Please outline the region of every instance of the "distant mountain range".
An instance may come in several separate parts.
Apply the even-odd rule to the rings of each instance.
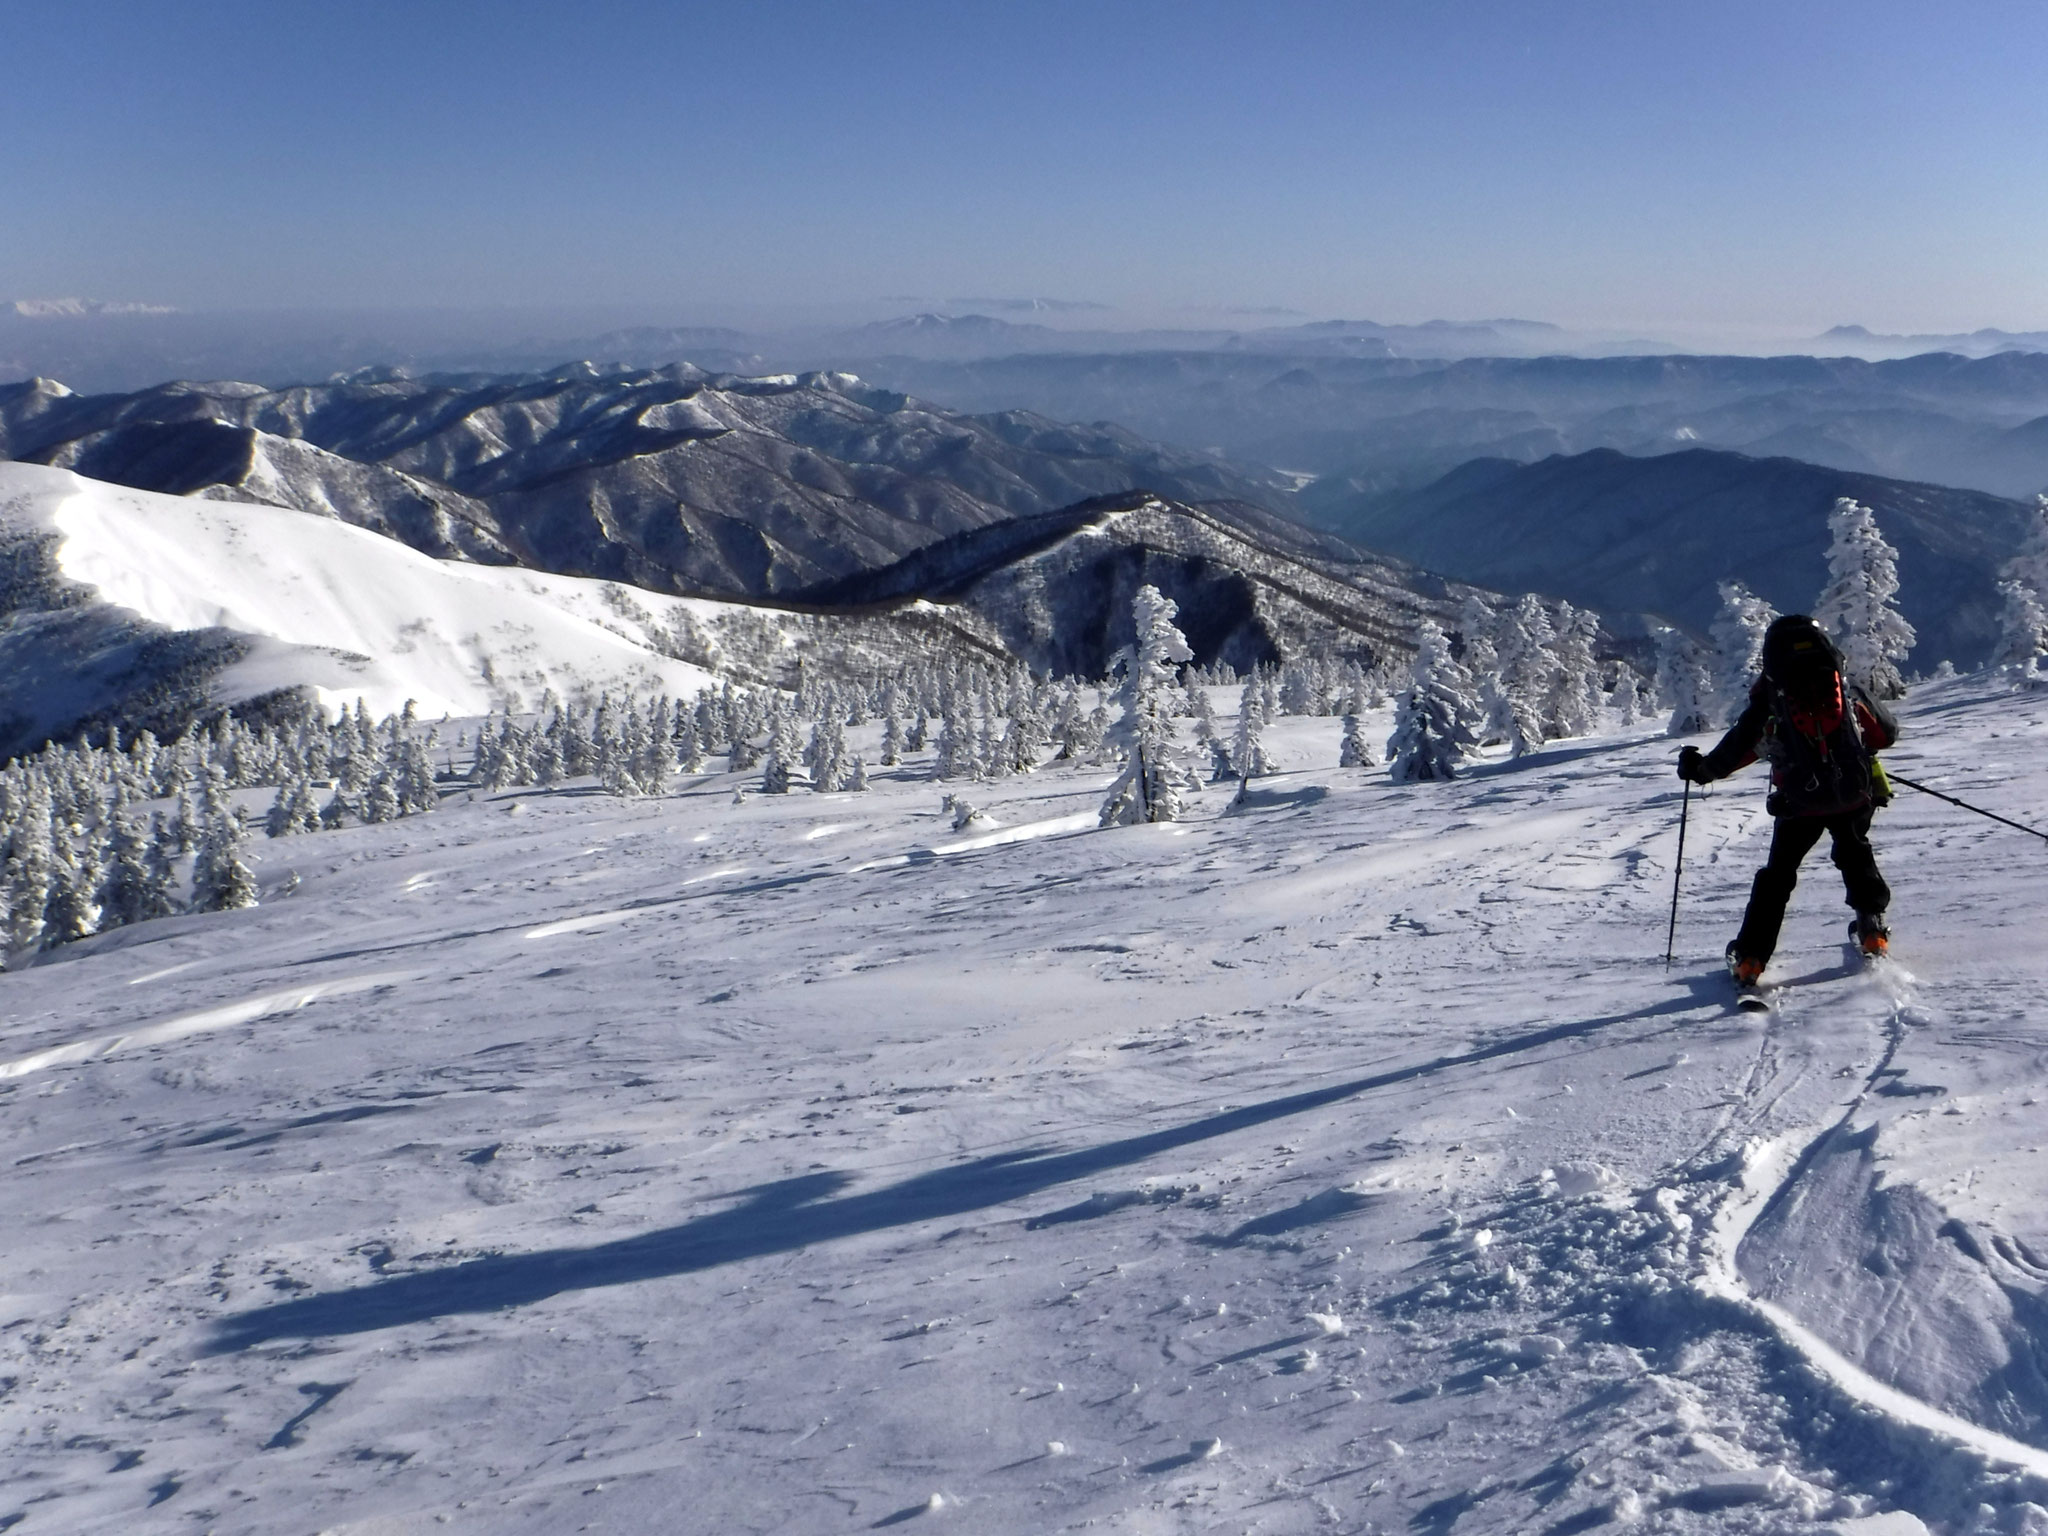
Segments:
[[[161,316],[177,313],[174,307],[129,301],[110,301],[69,297],[61,298],[15,300],[4,306],[4,312],[16,318],[35,320],[81,319],[91,317]]]
[[[1392,357],[1208,351],[1042,356],[951,362],[882,359],[863,365],[864,377],[969,411],[1002,404],[1065,419],[1110,419],[1155,440],[1212,448],[1240,461],[1278,466],[1316,477],[1301,499],[1303,515],[1337,524],[1365,502],[1418,489],[1469,459],[1494,456],[1524,462],[1605,447],[1640,456],[1706,445],[1761,456],[1787,455],[1845,470],[2022,496],[2048,487],[2048,353],[2005,352],[1977,360],[1943,353],[1875,363],[1854,358],[1677,356],[1478,358],[1444,362]]]
[[[1987,327],[1967,333],[1882,334],[1872,332],[1863,325],[1838,325],[1817,338],[1820,350],[1841,352],[1870,359],[1902,357],[1936,351],[1980,358],[2005,351],[2048,352],[2048,331],[2012,332]]]
[[[1899,549],[1900,607],[1920,635],[1909,665],[1924,672],[1946,658],[1965,668],[1983,664],[1995,636],[1999,610],[1995,571],[2018,547],[2031,515],[2028,505],[1991,495],[1840,471],[1792,460],[1696,449],[1641,459],[1604,449],[1522,465],[1508,460],[1473,460],[1420,492],[1370,504],[1335,526],[1347,537],[1458,579],[1510,591],[1530,589],[1603,610],[1649,609],[1704,634],[1718,607],[1716,582],[1736,576],[1783,611],[1808,611],[1826,581],[1827,513],[1842,495],[1871,506],[1887,539]]]
[[[367,367],[402,369],[410,373],[545,371],[567,356],[599,359],[615,371],[659,367],[685,360],[715,372],[856,371],[873,359],[961,362],[994,357],[1204,351],[1309,357],[1407,357],[1439,360],[1482,356],[1593,355],[1674,351],[1669,343],[1615,335],[1568,332],[1535,320],[1431,321],[1410,325],[1346,319],[1277,326],[1265,312],[1220,325],[1072,328],[1035,322],[1055,315],[1069,322],[1107,307],[1045,300],[973,300],[944,311],[924,309],[867,323],[804,323],[752,331],[717,325],[589,324],[589,313],[418,311],[181,312],[159,305],[70,300],[0,302],[0,380],[56,376],[90,392],[126,392],[171,379],[251,379],[272,386],[318,382]]]
[[[45,380],[0,389],[0,454],[143,489],[270,503],[331,515],[397,538],[431,555],[615,579],[658,591],[744,597],[778,595],[881,566],[950,534],[1136,487],[1187,500],[1280,501],[1286,482],[1205,456],[1162,449],[1114,426],[1074,427],[1017,411],[967,417],[840,375],[717,377],[687,366],[615,375],[579,365],[534,378],[413,380],[382,375],[278,392],[247,384],[171,384],[129,395],[83,397]]]

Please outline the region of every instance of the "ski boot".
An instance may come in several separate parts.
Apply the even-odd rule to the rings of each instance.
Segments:
[[[1883,958],[1888,955],[1889,932],[1882,912],[1865,912],[1858,915],[1849,926],[1849,935],[1865,959]]]
[[[1738,987],[1746,989],[1757,987],[1766,962],[1753,958],[1739,955],[1734,940],[1726,948],[1726,960],[1729,972]]]

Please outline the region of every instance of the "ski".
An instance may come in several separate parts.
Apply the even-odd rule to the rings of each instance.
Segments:
[[[1736,1005],[1740,1011],[1758,1013],[1776,1011],[1779,988],[1775,986],[1736,983]]]

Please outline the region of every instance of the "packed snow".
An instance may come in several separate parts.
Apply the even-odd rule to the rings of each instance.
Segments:
[[[928,749],[854,794],[756,794],[761,774],[684,776],[666,797],[624,801],[569,786],[456,794],[434,815],[255,844],[260,906],[132,924],[1,976],[0,1530],[833,1532],[898,1524],[981,1532],[2048,1532],[2048,1180],[2039,843],[1906,791],[1875,832],[1894,897],[1894,959],[1867,970],[1845,955],[1839,881],[1810,859],[1771,978],[1787,984],[1773,1013],[1734,1011],[1719,962],[1770,832],[1755,771],[1692,798],[1675,964],[1662,961],[1680,797],[1671,740],[1639,730],[1562,742],[1415,785],[1339,761],[1337,720],[1286,715],[1263,728],[1273,775],[1191,796],[1180,821],[1095,830],[1113,769],[1057,766],[972,787],[932,782]],[[1915,689],[1895,767],[1987,809],[2037,825],[2048,696],[1970,677]],[[82,552],[143,535],[137,524],[74,525]],[[211,539],[257,509],[186,503]],[[949,788],[983,817],[957,832]],[[872,763],[879,724],[847,732]],[[1227,736],[1237,690],[1211,699]]]

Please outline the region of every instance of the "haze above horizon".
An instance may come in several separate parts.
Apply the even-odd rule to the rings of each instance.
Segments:
[[[1253,326],[1341,315],[1393,322],[1515,314],[1613,334],[1812,335],[1842,321],[1903,333],[2048,326],[2037,255],[2048,243],[2048,102],[2032,75],[2048,48],[2048,11],[2022,4],[1657,8],[1611,4],[1275,5],[1252,12],[1216,4],[838,7],[801,0],[775,7],[374,3],[288,14],[236,0],[195,11],[118,1],[13,23],[0,117],[9,145],[0,299],[70,295],[202,309],[602,309],[658,322],[779,323],[937,307],[1061,325]],[[1041,294],[1076,307],[1024,311]]]

